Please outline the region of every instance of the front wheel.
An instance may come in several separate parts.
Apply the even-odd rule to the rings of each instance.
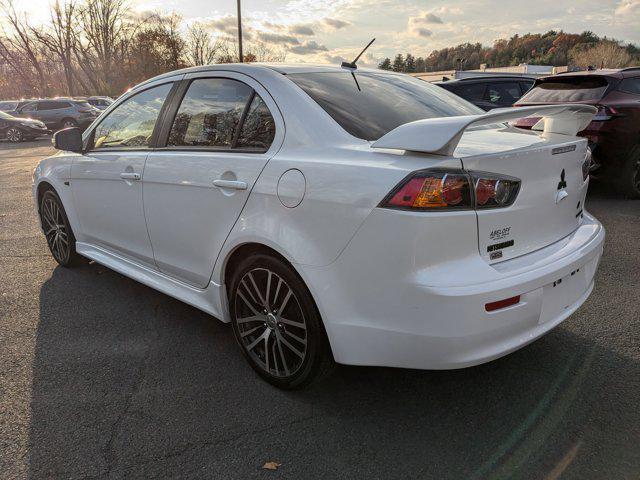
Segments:
[[[253,369],[263,378],[277,387],[288,389],[300,388],[328,374],[333,364],[333,360],[321,319],[310,293],[298,275],[286,264],[277,258],[263,254],[253,254],[242,261],[236,270],[230,283],[229,305],[235,338]]]
[[[40,216],[42,228],[50,251],[55,260],[63,267],[75,266],[81,263],[83,258],[76,251],[75,245],[76,241],[65,211],[61,201],[57,194],[51,190],[47,190],[42,195],[40,202]]]
[[[6,135],[7,138],[10,142],[15,143],[19,143],[23,141],[24,139],[24,135],[22,131],[18,128],[16,127],[12,127],[7,130]]]

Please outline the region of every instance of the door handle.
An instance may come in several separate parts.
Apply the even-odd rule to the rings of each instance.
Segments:
[[[237,180],[226,180],[218,179],[213,181],[213,185],[220,188],[232,189],[241,190],[245,190],[249,187],[246,182]]]
[[[120,178],[127,180],[140,180],[142,176],[138,173],[132,172],[123,172],[121,173],[120,174]]]

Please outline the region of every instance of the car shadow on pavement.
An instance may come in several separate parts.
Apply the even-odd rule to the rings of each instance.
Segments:
[[[559,478],[622,478],[638,465],[637,446],[640,409],[638,405],[639,362],[611,350],[579,333],[585,321],[579,313],[549,335],[511,355],[482,366],[462,370],[434,372],[383,368],[338,367],[332,377],[302,392],[279,391],[260,380],[248,366],[236,346],[230,328],[199,311],[94,263],[74,269],[56,268],[40,291],[40,314],[33,370],[29,467],[31,478],[138,478],[161,477],[218,478]],[[267,460],[283,464],[275,472],[260,469]],[[602,315],[590,300],[584,309]]]

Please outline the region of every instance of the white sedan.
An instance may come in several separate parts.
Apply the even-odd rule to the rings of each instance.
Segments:
[[[592,290],[604,242],[604,227],[585,210],[590,157],[586,139],[575,137],[596,111],[591,106],[567,105],[504,109],[486,113],[441,88],[401,74],[347,67],[243,64],[198,67],[165,74],[138,85],[107,108],[82,136],[76,128],[58,132],[53,142],[61,152],[40,162],[34,173],[34,195],[48,245],[58,264],[71,267],[86,257],[232,324],[235,337],[250,365],[268,381],[282,388],[298,388],[328,372],[333,363],[448,370],[486,362],[518,349],[556,327],[584,302]],[[530,115],[542,118],[531,132],[514,128],[507,122]]]

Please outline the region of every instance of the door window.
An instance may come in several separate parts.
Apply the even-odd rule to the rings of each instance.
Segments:
[[[622,81],[619,86],[618,89],[627,93],[640,94],[640,78],[627,78]]]
[[[190,85],[184,97],[175,117],[168,140],[168,146],[213,147],[232,148],[235,134],[241,119],[245,107],[253,92],[252,88],[241,82],[232,79],[210,78],[194,80]]]
[[[470,84],[464,84],[456,86],[456,90],[455,93],[465,99],[472,102],[477,101],[482,101],[485,93],[486,84],[482,83],[472,83]]]
[[[505,106],[509,106],[516,102],[521,97],[521,92],[518,83],[514,82],[501,82],[503,83],[490,84],[487,91],[488,99],[492,104]]]
[[[38,103],[37,107],[38,111],[45,111],[69,108],[70,104],[68,102],[50,101],[43,101]]]
[[[94,148],[99,149],[130,147],[144,148],[149,147],[156,122],[164,102],[172,87],[173,83],[166,83],[146,90],[133,96],[126,100],[101,121],[94,131]]]
[[[21,112],[35,112],[37,107],[37,104],[35,103],[25,105],[22,109]]]
[[[240,131],[237,143],[237,148],[254,149],[265,151],[270,147],[275,135],[275,125],[274,120],[267,106],[259,95],[255,94],[252,101]]]

